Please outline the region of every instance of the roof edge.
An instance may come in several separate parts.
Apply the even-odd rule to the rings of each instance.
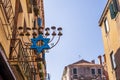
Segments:
[[[99,24],[99,26],[101,26],[103,19],[104,18],[106,13],[107,13],[109,5],[111,1],[112,0],[108,0],[103,11],[101,16],[98,22]]]

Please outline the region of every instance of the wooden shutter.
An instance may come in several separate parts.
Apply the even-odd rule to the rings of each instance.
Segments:
[[[116,15],[115,14],[113,6],[113,4],[110,4],[109,6],[111,17],[111,19],[114,19]]]
[[[115,13],[116,15],[118,11],[118,8],[117,1],[115,0],[113,0],[113,9]]]

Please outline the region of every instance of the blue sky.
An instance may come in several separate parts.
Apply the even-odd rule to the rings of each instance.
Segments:
[[[61,80],[62,75],[64,67],[77,61],[81,59],[84,59],[90,61],[94,59],[98,62],[97,60],[98,55],[103,55],[104,52],[102,38],[100,27],[98,26],[98,22],[105,6],[107,0],[44,0],[45,21],[45,26],[48,27],[54,26],[63,28],[63,36],[62,36],[60,41],[53,49],[49,50],[49,53],[46,53],[47,71],[49,74],[50,72],[51,80]]]

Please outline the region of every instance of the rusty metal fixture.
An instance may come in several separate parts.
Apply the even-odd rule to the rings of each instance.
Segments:
[[[51,35],[50,34],[48,31],[44,34],[47,36]]]
[[[52,26],[51,29],[54,30],[57,28],[54,26]]]
[[[52,34],[52,36],[56,36],[55,30]]]
[[[51,29],[47,27],[46,29],[45,27],[45,31],[49,31]]]
[[[20,30],[22,30],[24,28],[21,26],[17,28]]]
[[[58,36],[61,36],[64,35],[60,32],[59,31]]]
[[[56,30],[61,31],[63,29],[60,27]]]
[[[35,32],[34,31],[32,35],[34,36],[37,36],[37,33]]]
[[[30,33],[28,32],[27,31],[25,35],[27,36],[30,36]]]
[[[22,32],[18,35],[23,36],[24,36],[24,32]]]

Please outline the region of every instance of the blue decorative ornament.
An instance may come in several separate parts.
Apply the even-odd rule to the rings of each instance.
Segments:
[[[50,49],[49,45],[48,44],[48,43],[50,39],[48,38],[44,38],[42,37],[44,36],[40,35],[36,38],[32,38],[31,41],[32,42],[31,49],[32,49],[36,50],[38,54],[42,52],[42,50],[46,49]],[[39,46],[37,44],[38,41],[42,41],[43,43],[43,45]]]

